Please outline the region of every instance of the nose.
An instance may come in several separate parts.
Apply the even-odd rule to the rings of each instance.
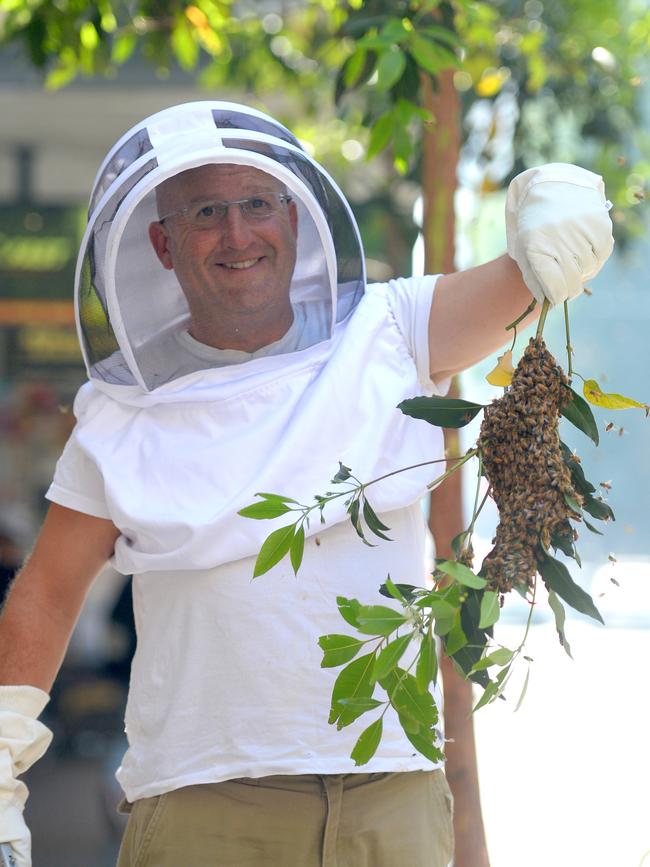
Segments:
[[[227,246],[239,249],[243,249],[250,243],[252,234],[251,226],[245,217],[239,204],[230,204],[222,221],[222,232],[224,240]]]

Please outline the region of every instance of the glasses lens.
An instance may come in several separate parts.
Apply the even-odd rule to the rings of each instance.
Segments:
[[[193,226],[210,228],[221,224],[225,219],[229,208],[238,206],[246,219],[255,220],[263,220],[278,213],[283,202],[290,202],[290,197],[284,194],[271,192],[265,192],[242,200],[226,201],[216,200],[204,203],[192,210],[187,209],[167,215],[164,219],[177,215],[187,217]]]
[[[280,204],[280,196],[271,193],[253,196],[241,202],[241,207],[243,212],[246,217],[254,219],[262,219],[274,215],[278,211]]]

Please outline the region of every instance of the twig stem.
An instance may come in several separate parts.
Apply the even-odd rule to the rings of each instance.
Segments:
[[[550,308],[550,303],[548,299],[545,299],[543,303],[535,337],[537,340],[541,339],[543,332],[547,315]]]
[[[570,384],[572,379],[573,373],[572,360],[573,350],[570,337],[570,327],[568,307],[568,302],[564,301],[564,317],[565,325],[566,343],[568,362],[568,367],[567,374]]]

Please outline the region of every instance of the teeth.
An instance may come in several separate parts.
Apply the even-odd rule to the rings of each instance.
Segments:
[[[223,263],[225,268],[234,269],[245,269],[251,267],[257,263],[258,259],[257,258],[253,259],[247,260],[241,262]]]

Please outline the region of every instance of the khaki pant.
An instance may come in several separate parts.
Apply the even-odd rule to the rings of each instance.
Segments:
[[[450,792],[442,770],[384,774],[270,776],[258,779],[238,779],[216,784],[189,786],[160,796],[139,800],[132,805],[117,867],[447,867],[452,857],[453,841]]]

